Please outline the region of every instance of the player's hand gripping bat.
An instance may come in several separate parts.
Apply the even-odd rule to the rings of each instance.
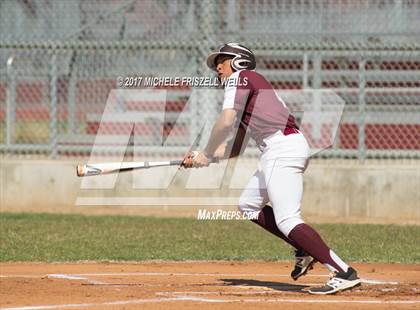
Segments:
[[[180,160],[162,161],[127,162],[102,163],[92,164],[83,164],[77,166],[77,176],[82,177],[122,172],[135,170],[140,169],[146,169],[154,167],[171,166],[184,166],[184,159]],[[210,158],[210,163],[216,163],[219,161],[218,158]]]

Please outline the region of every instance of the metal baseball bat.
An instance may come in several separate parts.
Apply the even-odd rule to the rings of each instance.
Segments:
[[[183,164],[183,160],[173,160],[169,161],[156,161],[134,162],[122,162],[106,163],[84,164],[77,166],[77,176],[81,177],[98,175],[130,171],[140,169],[146,169],[154,167],[171,166],[180,166]],[[211,158],[210,161],[212,163],[217,163],[219,159],[215,158]]]

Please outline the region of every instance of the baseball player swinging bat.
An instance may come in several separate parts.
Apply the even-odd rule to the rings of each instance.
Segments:
[[[79,177],[90,176],[123,172],[141,169],[146,169],[154,167],[171,166],[185,166],[187,158],[182,160],[160,161],[127,162],[102,163],[88,164],[82,164],[77,166],[77,176]],[[218,158],[211,158],[209,163],[216,163],[219,161]],[[193,159],[197,154],[197,152],[191,152],[190,158]]]
[[[258,218],[252,221],[286,242],[295,249],[295,265],[290,277],[296,280],[307,273],[317,261],[323,264],[333,275],[324,286],[309,288],[308,293],[322,295],[332,294],[358,286],[361,282],[356,270],[347,264],[327,245],[316,231],[301,218],[301,204],[303,192],[303,174],[309,162],[310,152],[309,144],[297,125],[295,117],[291,114],[286,104],[266,78],[255,70],[257,63],[254,54],[249,48],[234,42],[221,45],[217,51],[210,53],[207,59],[207,64],[217,75],[224,89],[224,97],[221,112],[213,126],[206,147],[195,156],[192,163],[194,167],[209,166],[209,155],[221,158],[233,158],[239,156],[242,151],[226,154],[228,144],[234,146],[239,142],[236,149],[243,149],[239,144],[246,144],[248,138],[253,138],[261,152],[259,167],[249,180],[238,201],[238,209],[243,212],[258,212]],[[226,142],[235,127],[238,134]],[[225,155],[221,156],[222,150],[225,150]]]

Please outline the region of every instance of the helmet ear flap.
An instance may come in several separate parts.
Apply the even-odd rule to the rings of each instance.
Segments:
[[[240,70],[245,68],[241,67],[240,62],[244,61],[240,55],[238,55],[234,57],[231,62],[231,67],[234,72]]]
[[[236,57],[232,59],[230,65],[231,68],[233,72],[235,72],[239,70],[235,67],[234,62],[234,60]]]
[[[244,58],[239,55],[232,59],[231,64],[232,69],[236,71],[244,69],[248,69],[252,70],[255,69],[255,61],[252,61],[248,59]]]

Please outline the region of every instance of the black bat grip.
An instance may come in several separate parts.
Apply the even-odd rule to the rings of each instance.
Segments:
[[[173,165],[178,166],[183,164],[184,160],[172,160],[171,162],[170,160],[170,165]]]
[[[170,160],[170,165],[176,165],[180,166],[183,165],[184,160],[172,160],[171,162]],[[215,157],[210,157],[209,160],[210,163],[219,163],[219,158]]]
[[[210,163],[219,163],[219,158],[215,157],[210,157],[209,159]]]

